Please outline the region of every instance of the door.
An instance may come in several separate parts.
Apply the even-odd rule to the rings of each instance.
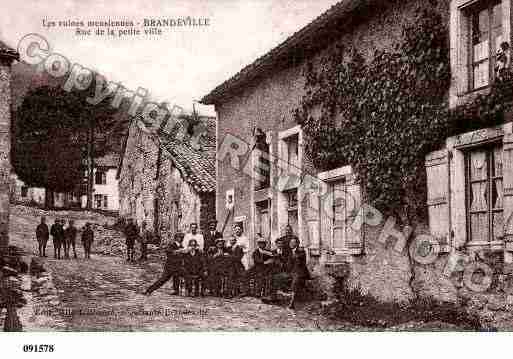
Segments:
[[[269,241],[271,240],[270,235],[271,237],[271,223],[270,204],[270,200],[268,201],[264,201],[256,203],[256,220],[255,233],[261,233],[262,237]]]

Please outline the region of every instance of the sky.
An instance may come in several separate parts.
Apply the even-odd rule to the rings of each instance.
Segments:
[[[58,52],[74,63],[96,70],[112,81],[121,82],[125,87],[134,90],[141,86],[149,91],[152,99],[191,108],[193,100],[198,100],[220,84],[307,24],[339,0],[194,0],[185,1],[161,0],[114,0],[102,1],[68,0],[60,1],[38,0],[17,0],[2,4],[0,15],[0,39],[15,48],[22,37],[29,33],[37,33],[47,39],[53,52]],[[70,20],[129,20],[142,23],[144,18],[162,18],[175,19],[188,16],[209,19],[209,27],[162,27],[163,34],[159,36],[140,36],[122,37],[94,36],[80,37],[75,34],[75,27],[45,27],[42,22]],[[212,108],[201,107],[202,112],[212,112]]]

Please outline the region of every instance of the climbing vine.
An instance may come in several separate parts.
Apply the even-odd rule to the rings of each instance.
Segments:
[[[448,42],[448,29],[440,14],[430,9],[418,9],[412,22],[403,26],[401,38],[392,51],[377,51],[366,62],[355,46],[339,46],[319,61],[320,67],[308,63],[305,70],[305,94],[294,114],[296,120],[302,127],[307,139],[305,150],[310,159],[322,170],[332,169],[347,164],[351,164],[369,202],[381,210],[398,215],[404,223],[410,223],[417,217],[424,214],[426,197],[425,155],[431,151],[440,148],[446,138],[469,127],[466,121],[478,127],[497,120],[504,109],[508,86],[496,84],[488,96],[479,96],[469,105],[449,111],[448,100],[448,91],[451,79]]]

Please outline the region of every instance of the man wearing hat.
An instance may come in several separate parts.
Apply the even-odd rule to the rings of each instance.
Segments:
[[[50,233],[52,236],[54,248],[54,258],[57,259],[61,259],[61,251],[62,243],[64,240],[64,231],[63,226],[60,219],[55,219],[55,223],[51,226]]]
[[[36,237],[39,247],[38,245],[39,251],[39,256],[42,257],[46,257],[46,247],[49,237],[49,231],[48,227],[46,223],[46,219],[43,215],[41,218],[41,223],[37,226],[36,231]]]
[[[207,255],[211,254],[215,249],[216,245],[216,240],[223,237],[223,235],[218,231],[217,230],[217,225],[218,221],[214,219],[213,219],[209,221],[209,226],[208,230],[204,234],[204,243],[203,252]]]
[[[81,236],[82,243],[84,248],[85,258],[89,259],[90,257],[91,246],[94,240],[94,234],[92,229],[91,228],[91,223],[87,222]]]
[[[226,251],[225,242],[224,238],[218,238],[216,241],[216,245],[215,249],[212,254],[209,258],[208,265],[208,280],[209,284],[208,286],[212,294],[216,296],[220,296],[223,292],[223,283],[230,272],[231,266],[231,259],[228,252]]]
[[[127,224],[124,229],[124,233],[126,238],[127,254],[127,260],[128,262],[132,261],[132,263],[135,259],[135,250],[134,248],[136,240],[137,239],[139,235],[139,231],[136,224],[134,222],[132,218],[128,218]]]
[[[267,245],[267,240],[260,235],[259,233],[256,240],[257,246],[252,255],[254,264],[248,272],[248,278],[252,279],[254,283],[254,296],[260,297],[264,291],[268,277],[270,276],[272,267],[273,259],[273,253],[269,250],[266,249]]]
[[[188,243],[187,253],[184,256],[184,272],[185,284],[187,296],[199,296],[200,292],[200,284],[201,286],[201,294],[203,297],[204,291],[203,287],[204,273],[206,269],[205,259],[195,240],[191,239]]]
[[[179,294],[180,284],[180,280],[183,275],[184,255],[186,251],[183,246],[183,243],[185,235],[181,231],[174,234],[173,243],[170,243],[166,251],[167,258],[163,273],[159,279],[148,288],[145,292],[146,295],[150,295],[154,291],[159,288],[173,277],[173,295]]]

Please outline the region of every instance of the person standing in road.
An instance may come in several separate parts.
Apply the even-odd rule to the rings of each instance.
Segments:
[[[139,236],[141,252],[141,255],[140,260],[146,260],[147,258],[147,253],[148,243],[151,243],[152,239],[152,232],[148,229],[147,228],[147,222],[143,220],[141,227],[141,232]]]
[[[82,237],[82,243],[84,248],[85,256],[86,259],[90,259],[90,257],[91,247],[94,240],[94,235],[93,231],[89,222],[87,222],[84,229],[83,228]]]
[[[77,229],[74,225],[74,221],[69,219],[68,226],[65,230],[64,235],[64,240],[65,246],[64,244],[65,258],[69,259],[69,255],[70,247],[74,248],[73,249],[73,254],[75,259],[77,259],[76,249],[76,245]]]
[[[36,237],[38,244],[39,252],[39,256],[42,257],[46,257],[46,247],[49,237],[49,231],[48,227],[46,223],[46,219],[43,215],[41,218],[41,223],[37,226],[36,231]]]
[[[53,225],[51,226],[50,233],[52,236],[53,243],[54,249],[54,258],[57,259],[61,259],[61,249],[62,243],[64,236],[64,231],[60,220],[56,219]]]
[[[229,245],[226,249],[230,259],[229,264],[230,266],[228,278],[227,295],[229,297],[239,296],[240,292],[241,280],[245,274],[245,270],[244,266],[242,262],[244,255],[244,248],[237,243],[237,236],[232,236],[229,241]]]
[[[127,251],[127,261],[130,262],[135,260],[135,253],[134,245],[135,247],[135,242],[139,234],[138,229],[132,218],[128,218],[128,221],[124,232],[125,232]]]

